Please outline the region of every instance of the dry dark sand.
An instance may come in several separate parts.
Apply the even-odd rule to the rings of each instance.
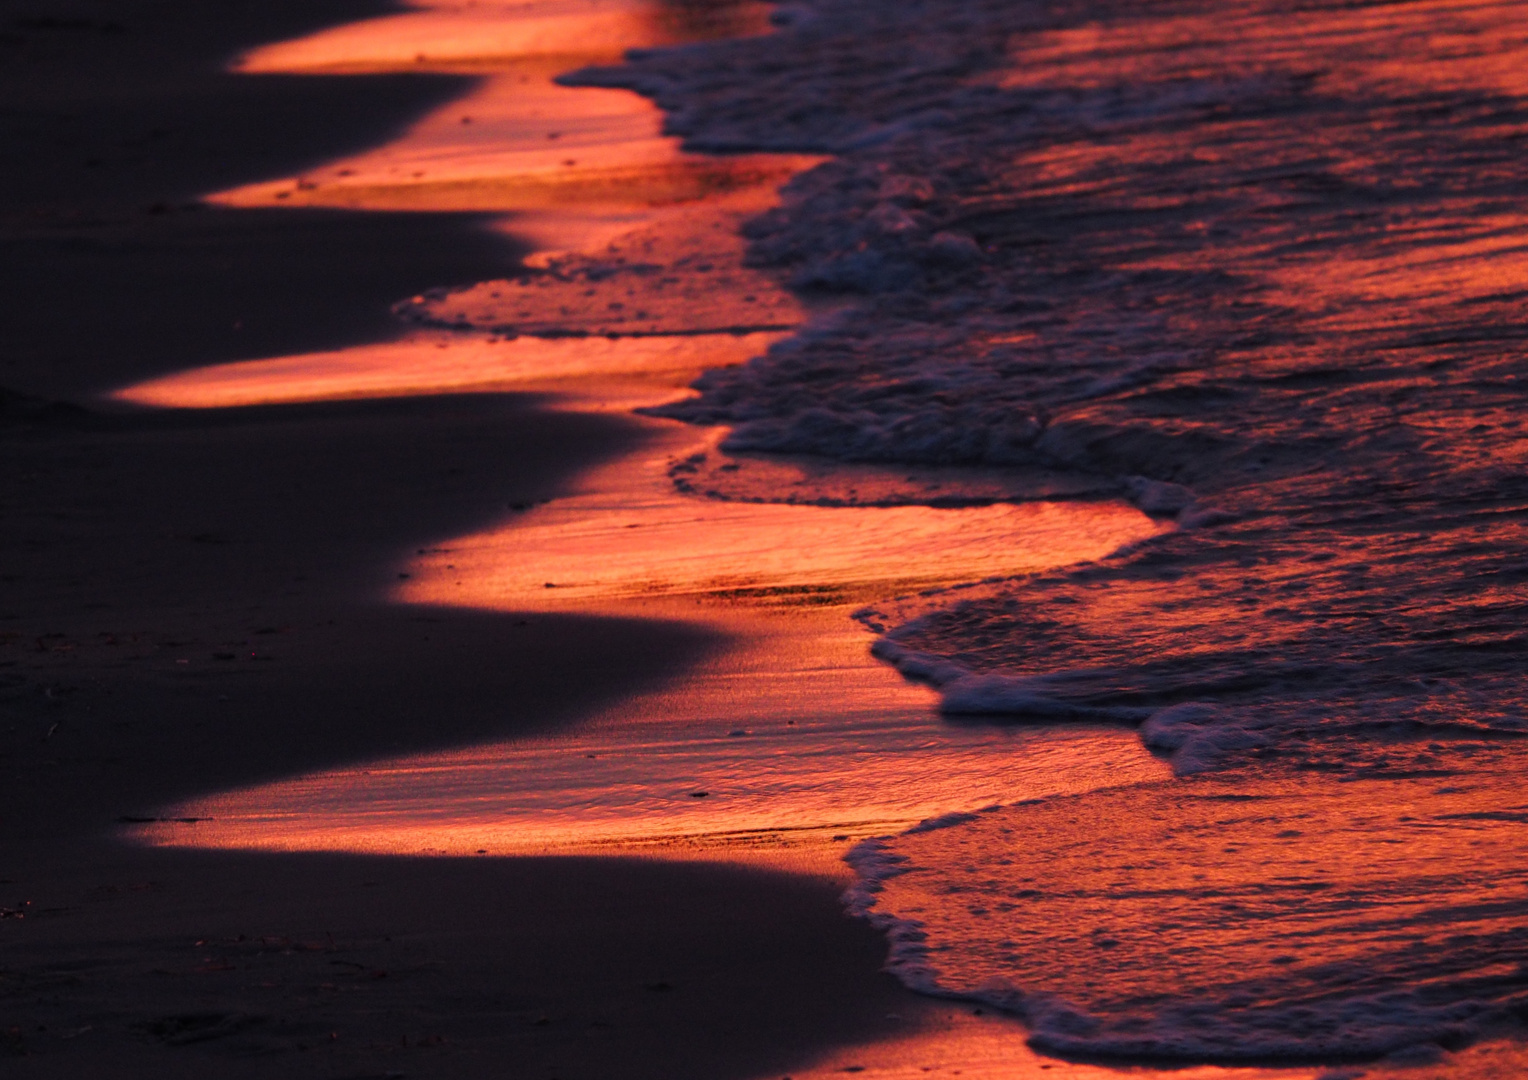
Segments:
[[[191,209],[196,194],[285,172],[376,141],[463,86],[445,78],[238,78],[219,71],[236,49],[386,9],[354,0],[34,0],[0,12],[0,131],[6,148],[0,191],[0,895],[0,1071],[7,1076],[273,1076],[742,1077],[788,1070],[822,1048],[895,1031],[920,1005],[878,970],[885,943],[841,914],[833,886],[761,871],[622,860],[425,860],[206,853],[132,848],[111,838],[114,823],[187,796],[331,764],[549,728],[680,671],[716,645],[681,627],[621,620],[422,611],[382,602],[404,556],[555,493],[577,470],[630,447],[638,434],[623,420],[549,413],[528,396],[496,395],[165,414],[104,411],[95,395],[155,374],[221,361],[381,340],[394,334],[388,304],[425,286],[501,275],[517,255],[470,217]]]

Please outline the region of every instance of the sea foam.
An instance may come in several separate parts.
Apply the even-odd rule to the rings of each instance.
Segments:
[[[774,36],[636,54],[626,66],[577,72],[574,83],[629,86],[655,97],[692,148],[832,153],[834,159],[793,179],[780,206],[747,224],[749,262],[838,305],[748,364],[707,373],[696,396],[658,411],[731,429],[722,449],[896,465],[1039,469],[1083,478],[1179,525],[1175,533],[1099,564],[926,605],[929,615],[889,633],[882,655],[945,690],[950,711],[1143,719],[1162,709],[1208,701],[1240,735],[1180,742],[1197,748],[1185,768],[1226,760],[1356,729],[1523,730],[1527,480],[1521,319],[1528,290],[1528,217],[1518,205],[1527,166],[1509,148],[1528,124],[1527,88],[1503,73],[1525,56],[1519,5],[1380,5],[1381,18],[1342,4],[1302,5],[1297,19],[1280,3],[1064,4],[947,0],[891,5],[824,0],[782,10]]]
[[[780,206],[745,225],[750,266],[781,279],[822,313],[748,364],[710,372],[662,415],[730,428],[723,450],[854,465],[1077,477],[1077,492],[1120,494],[1176,528],[1093,564],[876,605],[879,656],[940,689],[952,715],[1134,722],[1150,748],[1171,756],[1182,784],[1024,807],[859,849],[855,862],[877,887],[854,900],[894,932],[893,966],[918,988],[979,996],[1026,1015],[1040,1045],[1068,1052],[1207,1059],[1364,1057],[1419,1043],[1452,1045],[1519,1014],[1528,984],[1512,957],[1522,901],[1457,860],[1429,862],[1429,836],[1515,845],[1517,736],[1528,731],[1528,487],[1527,214],[1528,48],[1523,3],[1029,2],[1010,0],[806,0],[781,7],[772,36],[633,55],[625,66],[581,71],[570,82],[633,88],[654,98],[691,149],[832,154],[786,186]],[[1244,817],[1205,815],[1245,794],[1358,847],[1406,855],[1377,877],[1334,856],[1326,885],[1361,909],[1372,886],[1395,937],[1371,934],[1339,915],[1289,963],[1278,950],[1323,890],[1286,891],[1220,848]],[[1117,876],[1055,910],[1009,883],[1009,874],[1049,875],[1065,853],[1029,830],[1071,808],[1095,825],[1064,842],[1107,853]],[[1224,894],[1186,881],[1163,892],[1153,869],[1175,864],[1241,882]],[[1243,937],[1174,943],[1164,904],[1195,925],[1244,927]],[[1385,784],[1373,826],[1338,822],[1343,797]],[[1439,775],[1461,776],[1480,804],[1461,809],[1416,787]],[[1430,833],[1396,809],[1414,795],[1429,806]],[[1239,910],[1277,895],[1276,912],[1243,925]],[[1131,972],[1188,971],[1184,978],[1134,987]],[[1077,947],[1063,963],[1047,952],[1069,924]],[[1235,783],[1222,802],[1190,800],[1207,785]],[[1199,848],[1175,850],[1174,822],[1200,836]],[[1278,831],[1247,823],[1266,857]],[[1221,957],[1209,966],[1174,968],[1175,956]]]
[[[1265,768],[1046,799],[931,822],[892,840],[864,840],[848,856],[861,878],[846,900],[883,930],[892,944],[888,968],[921,992],[985,1002],[1024,1017],[1034,1046],[1058,1053],[1177,1060],[1298,1061],[1373,1058],[1409,1048],[1454,1048],[1486,1033],[1514,1028],[1528,1000],[1520,974],[1528,885],[1523,873],[1525,809],[1518,788],[1523,748],[1473,743],[1467,767],[1451,771],[1436,752],[1430,778],[1409,770],[1344,777]]]

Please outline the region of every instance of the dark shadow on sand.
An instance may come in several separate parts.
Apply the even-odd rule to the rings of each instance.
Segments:
[[[378,142],[467,85],[445,77],[235,78],[222,69],[239,49],[393,9],[375,0],[33,0],[0,13],[0,144],[0,389],[0,488],[0,909],[25,916],[0,919],[0,1055],[17,1077],[664,1077],[727,1080],[780,1071],[827,1047],[897,1030],[886,1013],[917,1006],[879,967],[885,944],[868,926],[844,921],[832,886],[775,873],[625,860],[409,859],[137,849],[114,840],[110,823],[186,796],[368,758],[547,730],[673,676],[721,643],[688,627],[644,621],[409,608],[382,599],[407,555],[557,495],[576,472],[638,445],[630,421],[546,412],[532,397],[485,395],[203,412],[102,415],[33,407],[42,398],[88,405],[96,394],[176,369],[389,339],[391,303],[425,287],[502,276],[521,254],[470,216],[187,209],[199,194],[302,169]]]
[[[322,210],[237,210],[196,206],[141,216],[141,221],[0,231],[0,286],[8,300],[0,311],[0,333],[10,345],[0,354],[0,387],[38,397],[87,402],[95,395],[166,373],[218,363],[343,347],[396,338],[404,327],[391,315],[391,304],[427,288],[501,277],[514,271],[522,253],[506,238],[483,229],[481,216],[462,214],[378,214]]]
[[[166,372],[233,360],[384,340],[398,335],[390,304],[426,286],[498,276],[517,264],[522,251],[473,215],[222,209],[193,206],[200,193],[295,171],[377,143],[472,84],[456,77],[235,77],[225,66],[241,49],[397,8],[374,0],[143,0],[128,6],[42,0],[0,20],[0,135],[12,164],[0,172],[0,451],[0,737],[16,779],[0,787],[0,811],[22,847],[35,850],[180,797],[349,761],[546,729],[673,673],[711,646],[692,630],[608,620],[406,610],[383,599],[407,555],[554,496],[576,472],[631,448],[637,429],[624,419],[550,415],[525,396],[465,396],[230,410],[100,413],[94,395]]]
[[[865,923],[845,921],[831,883],[745,868],[623,859],[417,859],[180,851],[106,852],[87,870],[65,869],[34,897],[56,913],[29,925],[8,951],[8,973],[51,988],[12,1011],[33,1076],[93,1076],[534,1077],[725,1080],[786,1075],[830,1047],[904,1033],[920,1016],[920,1004],[879,968],[885,941]],[[92,1038],[67,1038],[88,1022]]]
[[[547,730],[601,704],[657,684],[723,643],[695,628],[647,621],[407,607],[385,599],[408,554],[512,516],[555,495],[578,471],[632,448],[640,437],[629,419],[547,412],[528,396],[468,395],[264,408],[78,417],[58,426],[14,425],[0,434],[10,468],[0,478],[0,498],[14,509],[1,523],[6,581],[0,608],[0,715],[12,720],[3,738],[20,774],[0,800],[0,816],[24,824],[28,845],[99,828],[120,815],[142,815],[169,800],[337,764]]]
[[[0,163],[0,387],[37,396],[75,400],[170,371],[240,358],[285,354],[390,338],[398,332],[389,305],[426,287],[495,277],[514,268],[522,252],[501,235],[488,234],[475,214],[373,214],[316,210],[233,210],[199,205],[200,195],[293,173],[384,142],[419,116],[466,91],[474,80],[447,76],[236,76],[224,68],[244,48],[396,9],[381,0],[140,0],[124,5],[75,0],[37,0],[0,11]]]

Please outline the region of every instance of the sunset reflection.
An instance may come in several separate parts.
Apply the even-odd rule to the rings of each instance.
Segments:
[[[235,69],[250,74],[447,73],[480,76],[477,88],[426,116],[385,146],[331,162],[302,175],[265,181],[213,195],[210,201],[227,206],[313,206],[376,211],[520,212],[577,205],[606,215],[704,198],[753,186],[776,186],[813,159],[783,155],[740,155],[725,159],[681,152],[676,139],[661,135],[662,115],[650,102],[626,91],[564,87],[552,82],[556,75],[587,64],[616,61],[627,48],[665,43],[698,32],[717,34],[758,32],[767,27],[762,4],[695,5],[693,18],[683,18],[684,5],[675,8],[626,0],[534,0],[461,6],[446,2],[418,3],[412,10],[257,49],[243,58]]]
[[[868,655],[869,635],[848,617],[856,605],[888,593],[1099,558],[1162,529],[1138,511],[1120,504],[1038,504],[942,509],[917,506],[844,508],[720,502],[681,494],[669,479],[669,465],[698,451],[693,432],[656,423],[646,452],[590,473],[564,498],[516,513],[496,529],[444,541],[411,560],[393,596],[423,609],[454,606],[518,613],[573,611],[699,621],[730,647],[670,687],[604,711],[563,735],[380,761],[182,804],[166,816],[208,820],[147,826],[137,833],[154,844],[448,854],[598,851],[680,858],[759,859],[812,873],[843,876],[840,856],[850,842],[955,810],[1160,778],[1167,767],[1143,752],[1129,729],[952,727],[937,718],[929,690],[906,682]]]
[[[1523,952],[1520,924],[1528,910],[1528,847],[1519,779],[1524,753],[1514,745],[1461,745],[1468,770],[1443,769],[1438,746],[1396,745],[1387,768],[1342,779],[1268,769],[1130,788],[983,813],[962,827],[897,838],[890,847],[906,861],[877,898],[877,909],[920,922],[928,943],[905,951],[898,963],[937,965],[942,985],[1016,1008],[1031,1018],[1040,1047],[1064,1053],[1104,1045],[1123,1055],[1176,1053],[1185,1057],[1319,1056],[1374,1052],[1365,1037],[1383,1046],[1384,1026],[1443,1042],[1510,1001]],[[1347,1000],[1348,1022],[1318,1012],[1336,986]],[[979,902],[950,904],[977,880],[982,880]],[[1066,1006],[1042,1004],[1047,993],[1064,998]],[[1006,973],[1022,970],[1022,988]]]
[[[211,366],[142,383],[118,392],[116,399],[134,404],[172,408],[216,408],[333,400],[515,390],[557,385],[567,379],[644,375],[658,383],[657,398],[668,395],[703,364],[741,362],[767,345],[771,335],[692,337],[518,339],[509,341],[438,333],[413,335],[400,340],[346,349]]]
[[[1169,1070],[1138,1066],[1121,1061],[1102,1063],[1069,1060],[1041,1054],[1024,1042],[1026,1031],[1015,1021],[993,1016],[991,1009],[976,1010],[967,1002],[941,1001],[916,1016],[907,1017],[908,1034],[863,1046],[844,1048],[791,1074],[795,1080],[841,1080],[847,1074],[857,1074],[859,1080],[938,1080],[959,1077],[963,1080],[1126,1080],[1133,1077],[1166,1077],[1176,1080],[1432,1080],[1442,1077],[1467,1077],[1471,1080],[1515,1080],[1522,1076],[1528,1057],[1511,1042],[1492,1042],[1461,1049],[1442,1061],[1427,1062],[1427,1055],[1417,1055],[1418,1060],[1368,1062],[1360,1066],[1253,1067],[1176,1065]]]
[[[1124,12],[1108,20],[1070,9],[959,51],[961,23],[856,120],[858,84],[849,78],[830,132],[815,97],[792,113],[715,106],[710,146],[755,123],[754,146],[837,147],[837,156],[688,153],[635,93],[561,85],[558,75],[636,46],[765,31],[757,4],[700,9],[548,2],[425,5],[248,53],[245,73],[436,72],[479,79],[384,146],[208,197],[220,206],[471,213],[530,251],[498,281],[450,282],[395,301],[395,339],[183,371],[117,391],[121,405],[198,409],[453,393],[541,393],[544,409],[622,415],[633,445],[540,502],[498,506],[479,529],[397,553],[372,595],[418,611],[490,611],[530,628],[554,613],[677,622],[702,629],[717,649],[659,687],[603,707],[554,733],[358,763],[185,801],[129,832],[162,846],[469,856],[588,854],[745,861],[850,884],[850,906],[887,933],[893,971],[914,989],[964,1004],[882,1044],[842,1047],[799,1074],[1103,1077],[1099,1060],[1236,1063],[1245,1069],[1186,1068],[1182,1077],[1270,1077],[1266,1064],[1381,1059],[1369,1073],[1284,1069],[1282,1077],[1421,1076],[1439,1060],[1482,1077],[1514,1075],[1515,1046],[1485,1043],[1521,1020],[1528,886],[1522,830],[1524,435],[1519,352],[1528,245],[1516,153],[1523,120],[1494,96],[1528,94],[1519,6],[1466,2]],[[926,109],[892,122],[892,97],[928,83]],[[824,67],[871,68],[855,50],[823,47]],[[977,1026],[976,1007],[1012,1015]]]
[[[719,37],[738,37],[767,31],[769,5],[752,0],[702,3],[655,3],[638,0],[476,0],[465,4],[451,0],[410,0],[401,12],[333,27],[299,39],[262,46],[247,53],[233,66],[235,71],[252,74],[269,73],[355,74],[415,70],[481,73],[522,61],[535,60],[565,70],[598,60],[618,60],[626,49]]]
[[[414,604],[455,604],[511,610],[548,608],[627,597],[707,595],[731,602],[822,604],[1023,572],[1099,558],[1162,529],[1129,506],[1045,503],[948,509],[924,507],[821,507],[711,501],[674,494],[663,469],[672,458],[654,457],[644,462],[592,474],[582,485],[590,490],[533,510],[488,533],[456,539],[411,564],[412,579],[397,593]],[[695,444],[672,439],[667,444],[680,452]]]
[[[1118,501],[985,501],[943,508],[907,504],[908,492],[933,481],[868,468],[850,482],[884,505],[806,505],[706,497],[686,479],[705,461],[718,482],[732,475],[716,434],[646,418],[641,452],[579,477],[569,492],[547,504],[519,509],[480,534],[444,539],[401,564],[391,598],[404,605],[641,616],[701,623],[730,647],[669,688],[610,708],[564,734],[368,764],[193,801],[168,816],[212,820],[144,826],[137,834],[155,844],[456,854],[599,850],[691,858],[756,859],[842,879],[841,854],[852,841],[956,809],[1158,778],[1166,772],[1124,728],[1012,731],[944,724],[929,692],[869,657],[869,634],[849,617],[859,605],[891,594],[1096,560],[1169,527]],[[649,103],[624,91],[570,89],[551,82],[557,71],[684,29],[666,9],[548,4],[514,9],[514,24],[499,7],[420,9],[255,51],[240,63],[245,72],[451,71],[485,76],[476,89],[379,148],[295,177],[216,195],[226,205],[321,205],[373,210],[514,211],[495,226],[538,247],[524,275],[403,298],[396,311],[416,328],[394,341],[184,371],[119,391],[117,400],[146,407],[211,408],[456,392],[551,391],[555,408],[599,412],[671,401],[700,373],[756,357],[806,315],[778,279],[743,266],[742,222],[774,204],[777,182],[819,158],[715,158],[681,153]],[[757,8],[691,12],[712,30],[756,26]],[[663,188],[679,175],[705,182]]]

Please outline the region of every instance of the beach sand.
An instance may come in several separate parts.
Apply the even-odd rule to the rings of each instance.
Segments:
[[[576,507],[585,478],[672,448],[662,426],[625,411],[664,381],[635,379],[623,405],[572,407],[557,387],[511,378],[386,388],[395,342],[414,341],[391,307],[443,283],[491,282],[513,272],[526,249],[484,213],[421,211],[395,188],[293,187],[286,179],[379,146],[480,84],[469,74],[228,75],[227,64],[244,49],[397,10],[380,2],[141,3],[126,14],[86,0],[41,0],[0,28],[0,79],[12,111],[0,120],[17,166],[2,174],[5,309],[0,314],[0,506],[0,1063],[16,1077],[137,1076],[762,1077],[834,1074],[1099,1077],[1112,1069],[1036,1058],[1017,1023],[911,993],[882,971],[886,939],[844,913],[839,848],[820,846],[805,860],[716,856],[413,857],[347,853],[140,846],[127,837],[174,806],[312,775],[466,748],[551,737],[726,667],[727,624],[681,617],[667,600],[586,607],[513,603],[526,584],[495,579],[503,552],[537,533],[503,528],[506,517],[552,500]],[[245,373],[304,371],[305,357],[384,396],[238,405]],[[122,409],[104,396],[136,385],[172,395],[188,385],[212,389],[205,408]],[[475,543],[483,594],[456,601],[437,544]],[[355,194],[402,213],[335,209]],[[712,183],[712,174],[678,171],[682,183]],[[273,357],[274,368],[226,366]],[[1180,1077],[1233,1075],[1206,1067]]]
[[[826,1046],[876,1036],[918,1012],[918,1001],[878,970],[885,945],[869,927],[844,919],[834,885],[754,870],[610,860],[431,860],[150,850],[109,839],[115,822],[181,797],[371,755],[438,748],[555,725],[694,662],[710,647],[695,632],[646,623],[541,614],[532,629],[493,613],[407,610],[384,602],[398,554],[554,493],[572,472],[630,447],[637,434],[621,419],[545,413],[533,396],[498,395],[125,417],[72,407],[116,386],[193,365],[384,339],[396,332],[388,305],[427,285],[502,275],[518,253],[468,216],[186,209],[197,195],[366,145],[463,88],[453,77],[235,80],[219,70],[237,49],[386,9],[362,3],[140,4],[130,9],[42,0],[0,29],[9,167],[3,172],[4,281],[0,497],[0,769],[0,1058],[7,1076],[741,1076],[788,1067]]]

